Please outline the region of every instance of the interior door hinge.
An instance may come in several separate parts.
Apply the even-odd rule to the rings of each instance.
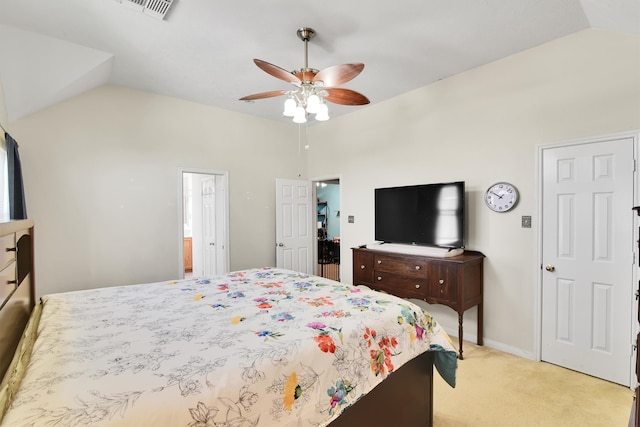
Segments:
[[[636,172],[637,164],[637,163],[636,159],[633,159],[633,172]]]

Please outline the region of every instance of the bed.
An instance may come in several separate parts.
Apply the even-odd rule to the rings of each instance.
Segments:
[[[0,237],[16,244],[7,252],[16,256],[4,266],[17,274],[0,311],[2,334],[2,369],[7,371],[0,386],[1,426],[174,426],[194,427],[217,426],[431,426],[433,366],[450,385],[454,387],[457,353],[445,332],[430,315],[409,302],[393,296],[315,276],[269,267],[234,272],[223,276],[103,288],[42,296],[37,305],[34,299],[33,252],[33,223],[29,220],[0,225]]]

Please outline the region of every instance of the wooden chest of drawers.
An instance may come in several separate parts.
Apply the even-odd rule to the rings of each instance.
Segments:
[[[0,322],[3,326],[5,333],[0,340],[0,378],[4,375],[12,359],[22,334],[18,331],[23,331],[35,303],[35,290],[33,282],[33,220],[17,220],[0,224],[0,309]],[[17,331],[20,333],[8,333],[11,331]]]
[[[446,258],[438,258],[419,255],[401,254],[363,248],[353,248],[353,285],[362,284],[376,290],[383,291],[404,298],[413,298],[422,300],[430,304],[444,304],[458,312],[459,326],[459,358],[463,359],[463,312],[474,306],[478,306],[478,325],[477,344],[483,345],[483,253],[472,251],[465,251],[462,255]]]

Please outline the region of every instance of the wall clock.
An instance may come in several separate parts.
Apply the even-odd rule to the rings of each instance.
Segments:
[[[517,189],[512,184],[504,182],[498,182],[489,187],[486,191],[485,196],[485,202],[490,209],[497,212],[507,212],[517,205],[519,197]]]

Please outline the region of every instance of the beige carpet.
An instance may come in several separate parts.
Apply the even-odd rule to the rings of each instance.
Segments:
[[[446,384],[437,373],[434,377],[434,427],[463,426],[507,426],[511,427],[530,426],[578,426],[627,427],[634,393],[628,388],[543,362],[536,362],[470,343],[464,342],[464,360],[458,362],[457,385],[454,390]]]

